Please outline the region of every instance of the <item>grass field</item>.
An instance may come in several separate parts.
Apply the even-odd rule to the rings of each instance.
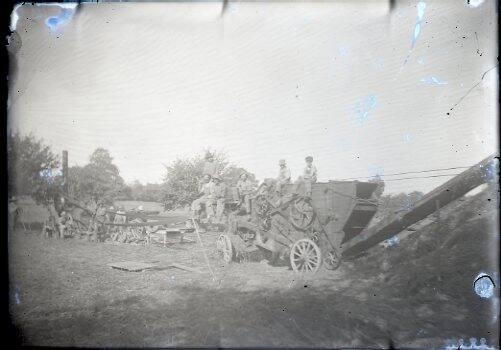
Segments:
[[[44,206],[37,204],[34,200],[29,197],[20,197],[17,202],[20,208],[21,208],[21,212],[19,218],[19,222],[23,222],[23,223],[37,226],[42,223],[48,218],[49,214],[48,210]]]

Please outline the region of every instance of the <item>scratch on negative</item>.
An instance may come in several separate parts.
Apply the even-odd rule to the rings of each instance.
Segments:
[[[300,328],[293,317],[291,318],[292,322],[293,322],[300,333],[302,335],[311,341],[314,341],[311,337],[304,333]]]
[[[209,329],[204,339],[204,345],[206,343],[208,336],[211,332],[211,330]]]
[[[472,90],[478,86],[483,80],[487,73],[494,69],[495,68],[499,66],[497,65],[495,65],[483,73],[483,74],[480,80],[467,91],[450,109],[451,111],[462,102],[462,100],[468,96]]]

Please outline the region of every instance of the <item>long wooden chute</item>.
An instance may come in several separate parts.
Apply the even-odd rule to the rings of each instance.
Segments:
[[[381,223],[365,230],[342,246],[343,257],[353,257],[381,242],[392,237],[413,224],[425,218],[436,210],[437,206],[444,206],[454,200],[459,198],[471,190],[492,179],[495,174],[494,163],[495,156],[491,155],[475,165],[461,173],[430,192],[415,204],[413,209],[401,217],[395,219],[389,223]]]

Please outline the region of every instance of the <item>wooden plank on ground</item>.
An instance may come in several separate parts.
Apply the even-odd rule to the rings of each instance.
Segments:
[[[122,262],[116,262],[110,263],[107,265],[111,267],[111,268],[123,270],[127,271],[136,272],[152,268],[156,266],[155,264],[141,262],[135,261],[124,261]]]
[[[199,270],[179,263],[173,263],[169,266],[176,268],[188,271],[190,272],[201,273]]]

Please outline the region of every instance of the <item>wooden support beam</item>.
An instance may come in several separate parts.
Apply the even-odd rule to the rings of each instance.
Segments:
[[[456,176],[427,194],[415,204],[412,210],[387,224],[383,223],[377,224],[373,227],[365,230],[342,246],[343,257],[355,256],[381,242],[392,237],[413,224],[425,218],[436,210],[436,203],[439,202],[442,207],[459,198],[471,190],[488,181],[494,174],[494,155],[491,155],[475,165]]]

